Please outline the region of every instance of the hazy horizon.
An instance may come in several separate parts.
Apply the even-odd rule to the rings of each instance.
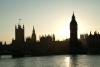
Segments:
[[[33,26],[34,26],[37,38],[38,41],[39,39],[39,35],[42,35],[55,34],[56,40],[62,40],[68,38],[69,38],[69,33],[70,35],[69,28],[69,23],[71,22],[71,18],[74,10],[75,17],[78,24],[78,39],[80,35],[80,34],[89,33],[91,30],[92,34],[96,31],[99,32],[100,32],[100,19],[99,21],[100,15],[100,10],[99,8],[100,4],[100,0],[86,0],[88,1],[82,0],[0,0],[0,41],[2,41],[4,43],[6,40],[6,43],[11,43],[13,38],[14,40],[15,38],[15,25],[18,25],[19,21],[19,18],[23,20],[20,21],[20,23],[22,27],[24,23],[25,29],[25,41],[27,37],[32,35]]]

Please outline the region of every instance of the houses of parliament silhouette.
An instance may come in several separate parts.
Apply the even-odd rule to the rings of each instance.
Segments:
[[[12,41],[13,44],[14,42],[17,43],[21,43],[25,42],[24,39],[24,24],[22,29],[20,24],[18,24],[18,29],[16,25],[15,26],[15,40]],[[31,38],[27,38],[26,41],[27,43],[27,41],[32,42],[36,42],[36,36],[35,31],[33,26],[33,30]]]
[[[0,45],[0,52],[1,51],[3,51],[5,49],[9,51],[20,51],[24,53],[25,54],[40,55],[44,55],[59,54],[86,54],[88,52],[95,53],[93,54],[98,53],[100,53],[99,51],[97,52],[98,51],[96,50],[100,50],[100,35],[99,32],[97,35],[96,31],[94,35],[93,36],[90,31],[90,35],[87,34],[87,37],[86,35],[84,39],[84,35],[80,35],[80,41],[77,37],[78,33],[77,34],[78,28],[78,24],[75,18],[75,17],[74,13],[73,13],[71,21],[69,27],[70,25],[70,38],[63,41],[55,41],[55,36],[54,34],[50,35],[44,35],[43,37],[43,35],[39,37],[40,39],[40,41],[37,41],[36,38],[36,33],[33,25],[33,29],[31,37],[26,38],[26,42],[24,39],[25,39],[24,36],[24,29],[25,31],[24,24],[22,28],[20,24],[18,24],[18,28],[15,24],[15,40],[13,39],[11,44],[10,45],[6,45],[6,42],[3,46],[2,43],[0,42],[1,47]],[[93,44],[99,44],[99,45],[96,45],[94,49]],[[95,42],[92,40],[96,39],[98,41],[96,42],[95,40]]]
[[[70,43],[71,45],[76,43],[78,41],[77,34],[78,26],[77,28],[78,25],[75,19],[74,13],[73,13],[71,22],[70,23]],[[24,24],[22,29],[20,24],[18,24],[18,29],[16,25],[15,26],[15,40],[12,41],[12,43],[16,42],[17,43],[25,42],[24,39]],[[41,35],[43,36],[40,36],[40,42],[48,42],[55,41],[55,35],[53,34],[52,36],[48,35],[48,36],[45,35],[46,36]],[[32,36],[27,38],[26,37],[26,42],[36,42],[36,35],[35,30],[33,25],[33,29]],[[73,46],[74,46],[75,45],[73,45]]]

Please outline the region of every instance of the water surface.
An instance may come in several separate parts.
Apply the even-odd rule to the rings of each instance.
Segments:
[[[27,57],[17,58],[13,58],[10,56],[9,55],[5,56],[3,56],[5,55],[1,56],[0,61],[0,67],[100,67],[100,56],[98,55],[59,55],[45,56],[31,57]]]

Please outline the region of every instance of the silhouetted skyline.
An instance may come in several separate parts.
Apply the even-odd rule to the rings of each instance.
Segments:
[[[56,40],[62,40],[66,38],[69,38],[69,33],[70,35],[69,28],[69,23],[70,23],[73,10],[74,10],[75,15],[79,26],[78,27],[78,39],[81,32],[82,33],[89,33],[91,30],[92,34],[95,30],[96,31],[100,32],[100,25],[99,21],[100,13],[99,5],[100,1],[98,0],[94,1],[88,0],[89,1],[71,0],[46,0],[31,0],[33,1],[25,0],[19,0],[15,1],[11,0],[10,1],[6,0],[0,0],[0,10],[1,8],[0,15],[1,15],[0,18],[0,42],[1,40],[4,44],[5,40],[7,43],[11,43],[11,41],[15,36],[15,31],[14,27],[16,23],[16,26],[19,22],[19,18],[21,18],[20,24],[23,25],[24,23],[25,27],[25,39],[27,36],[31,36],[32,32],[33,26],[35,27],[35,31],[37,35],[37,39],[39,40],[39,35],[52,34],[54,33],[56,38]]]
[[[99,47],[100,41],[100,36],[99,32],[95,31],[93,35],[92,34],[90,30],[90,34],[83,34],[81,35],[81,39],[78,39],[77,35],[79,34],[77,32],[78,28],[78,24],[75,17],[74,12],[73,13],[72,18],[70,24],[70,38],[62,41],[55,41],[55,35],[53,34],[52,36],[48,35],[42,36],[39,37],[40,41],[37,41],[36,39],[36,35],[35,30],[33,25],[33,27],[32,36],[25,39],[27,40],[25,42],[24,33],[25,35],[24,30],[25,32],[24,28],[25,30],[24,24],[22,28],[19,22],[18,26],[15,25],[15,39],[12,39],[12,43],[10,44],[6,44],[6,41],[5,44],[2,44],[2,42],[0,42],[1,54],[1,55],[6,54],[11,54],[13,58],[14,57],[25,57],[25,55],[29,54],[35,56],[47,55],[60,54],[89,54],[87,53],[92,54],[99,54],[100,52],[99,53],[100,47],[99,49],[100,45]],[[8,53],[2,53],[3,50],[4,52],[6,48],[6,51],[10,51],[10,53],[6,52]],[[20,18],[19,21],[20,23]],[[25,50],[27,51],[22,51]]]

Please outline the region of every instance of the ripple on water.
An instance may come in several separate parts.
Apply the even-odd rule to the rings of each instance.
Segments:
[[[100,65],[100,56],[98,55],[56,55],[54,56],[45,56],[31,57],[16,58],[11,58],[10,56],[10,58],[3,56],[1,57],[0,62],[0,67],[99,67]]]

